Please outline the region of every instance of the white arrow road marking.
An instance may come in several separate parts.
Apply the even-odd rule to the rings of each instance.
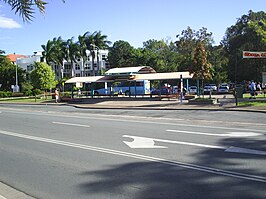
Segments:
[[[51,122],[54,124],[67,125],[72,126],[85,127],[91,127],[88,125],[76,124],[70,123],[56,122]]]
[[[216,149],[221,149],[225,151],[223,152],[242,153],[247,154],[262,155],[266,155],[266,151],[262,151],[244,148],[241,148],[232,146],[228,147],[211,145],[200,144],[196,143],[186,142],[176,141],[159,139],[153,138],[141,137],[137,136],[123,135],[123,137],[130,138],[134,140],[132,142],[128,141],[122,141],[131,148],[166,148],[168,147],[160,146],[155,146],[155,141],[160,142],[178,144],[185,145],[202,147]]]
[[[195,170],[224,176],[231,177],[253,181],[259,182],[266,183],[266,177],[236,172],[209,167],[193,164],[182,162],[168,160],[166,159],[149,156],[142,155],[138,154],[125,152],[121,151],[98,147],[80,144],[51,139],[40,137],[33,136],[22,134],[5,131],[0,130],[0,134],[25,139],[37,141],[46,143],[59,145],[63,146],[76,148],[86,150],[94,151],[109,154],[121,156],[126,157],[130,157],[136,159],[142,160],[159,163],[172,166]]]
[[[222,134],[215,134],[211,133],[197,132],[190,131],[174,130],[167,130],[165,131],[171,132],[175,132],[189,134],[207,135],[212,136],[229,137],[245,137],[258,136],[262,135],[261,133],[247,132],[230,132]]]
[[[207,148],[222,149],[227,149],[224,147],[212,145],[208,145],[195,143],[178,141],[166,140],[153,138],[141,137],[137,136],[123,135],[123,137],[131,138],[134,140],[131,142],[127,141],[123,141],[125,144],[132,148],[166,148],[168,147],[160,146],[154,146],[155,142],[155,141],[160,142],[161,142],[186,145],[203,147]]]

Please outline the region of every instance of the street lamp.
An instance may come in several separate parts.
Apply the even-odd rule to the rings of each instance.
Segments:
[[[94,54],[95,54],[95,50],[96,48],[97,52],[101,49],[96,45],[94,44],[89,44],[93,47]],[[96,53],[97,57],[97,74],[99,71],[99,60],[98,53]],[[93,64],[93,68],[94,67],[94,63],[91,64]],[[94,60],[92,61],[94,62]]]
[[[17,64],[15,64],[16,66],[16,71],[15,78],[16,84],[13,91],[15,92],[19,92],[18,79],[18,71]]]

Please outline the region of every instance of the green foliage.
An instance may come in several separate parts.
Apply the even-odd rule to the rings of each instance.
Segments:
[[[228,74],[230,79],[239,82],[245,80],[249,80],[253,79],[257,81],[261,81],[261,73],[266,70],[266,59],[242,59],[242,51],[246,50],[251,51],[265,51],[266,47],[266,43],[264,41],[265,31],[264,33],[266,27],[264,22],[266,18],[266,13],[262,11],[258,12],[249,11],[248,15],[244,15],[237,20],[236,24],[228,28],[222,43],[226,51],[227,55],[229,59],[228,66]]]
[[[39,89],[33,89],[32,92],[33,95],[36,96],[41,94],[43,92]]]
[[[213,75],[213,69],[211,64],[209,63],[206,50],[205,49],[204,45],[202,42],[198,42],[196,46],[192,66],[190,70],[191,73],[194,73],[194,77],[198,79],[212,79]]]
[[[36,62],[35,65],[35,69],[31,72],[30,77],[33,87],[42,90],[48,90],[55,87],[56,84],[54,71],[53,71],[49,65],[43,62]]]
[[[129,43],[125,41],[119,40],[114,43],[113,46],[109,48],[108,58],[109,64],[110,62],[111,67],[130,67],[134,66],[134,53],[138,54],[137,53],[139,52],[135,52],[135,49]]]
[[[22,84],[22,86],[21,90],[24,94],[26,96],[31,96],[33,94],[32,89],[33,91],[33,87],[31,83],[30,82],[26,82]]]
[[[0,84],[2,84],[2,87],[1,85],[0,90],[4,90],[9,91],[11,90],[11,85],[15,85],[16,83],[16,66],[5,56],[0,54]],[[24,74],[25,76],[25,71],[18,67],[17,70],[18,79],[20,84],[24,82],[25,81]]]
[[[201,42],[207,52],[208,55],[209,53],[209,47],[212,46],[213,41],[212,34],[212,33],[207,32],[207,28],[202,28],[197,31],[194,30],[189,27],[187,27],[187,29],[182,31],[180,35],[177,35],[177,40],[175,43],[177,52],[179,53],[181,59],[180,60],[180,66],[179,70],[181,71],[185,71],[190,70],[193,62],[193,57],[196,49],[197,43]]]
[[[12,97],[10,96],[12,96],[12,92],[8,91],[0,91],[0,98]]]
[[[4,3],[6,3],[11,6],[12,10],[15,10],[15,14],[17,14],[17,13],[21,16],[23,20],[28,22],[32,20],[32,18],[34,18],[33,14],[35,13],[35,6],[39,11],[40,13],[44,14],[45,12],[45,7],[47,3],[46,1],[40,0],[33,0],[29,1],[21,0],[3,0]],[[61,0],[64,2],[65,2],[65,0]]]

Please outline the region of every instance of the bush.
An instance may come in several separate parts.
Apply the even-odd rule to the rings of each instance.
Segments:
[[[22,92],[23,92],[25,96],[30,96],[34,93],[32,92],[33,86],[30,84],[32,83],[26,82],[24,83],[22,83]]]
[[[32,93],[33,93],[34,96],[39,95],[43,92],[39,89],[33,89]]]
[[[12,92],[12,97],[20,97],[24,96],[24,93],[20,92],[14,92],[13,94]]]
[[[0,91],[0,98],[12,97],[10,96],[12,96],[12,92],[8,91]]]

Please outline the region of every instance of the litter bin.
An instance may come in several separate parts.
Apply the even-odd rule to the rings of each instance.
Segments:
[[[236,87],[235,90],[235,97],[238,98],[243,98],[243,87]]]

